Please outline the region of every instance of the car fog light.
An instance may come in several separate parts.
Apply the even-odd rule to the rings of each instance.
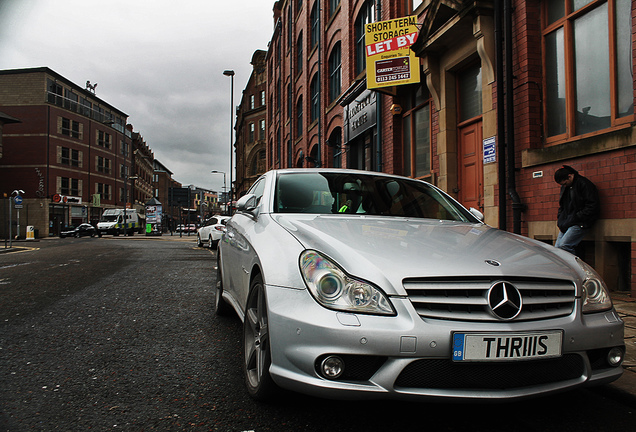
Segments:
[[[608,364],[613,367],[617,367],[618,366],[622,363],[624,354],[622,349],[620,348],[615,347],[610,350],[607,357]]]
[[[335,356],[327,356],[321,363],[321,373],[325,378],[334,380],[340,377],[344,371],[344,362],[341,357]]]

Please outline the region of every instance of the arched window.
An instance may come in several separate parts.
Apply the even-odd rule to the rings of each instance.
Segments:
[[[311,35],[310,44],[310,49],[312,49],[318,44],[319,36],[319,20],[318,1],[315,1],[310,14]]]
[[[303,132],[303,98],[304,97],[300,96],[296,105],[296,136],[298,137],[302,136]]]
[[[341,44],[339,41],[333,48],[330,56],[328,61],[329,73],[329,104],[336,100],[339,96],[341,92]]]
[[[333,168],[342,168],[342,148],[341,150],[342,142],[342,130],[340,127],[336,127],[329,137],[328,141],[328,145],[330,148],[330,152],[333,156]]]
[[[355,50],[356,57],[355,70],[355,74],[358,75],[363,72],[366,68],[365,41],[365,25],[374,21],[374,17],[375,13],[374,8],[374,2],[371,0],[367,0],[361,9],[355,21],[354,29],[355,31]]]
[[[318,119],[320,110],[320,105],[319,96],[320,92],[319,83],[319,78],[317,72],[313,77],[310,84],[310,95],[311,99],[310,112],[310,123],[311,123]]]
[[[296,74],[300,74],[303,69],[303,36],[302,31],[299,36],[297,41],[296,52],[296,65],[297,69]]]

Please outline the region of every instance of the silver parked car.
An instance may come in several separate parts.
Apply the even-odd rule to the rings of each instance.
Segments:
[[[224,231],[226,222],[231,218],[228,216],[213,216],[208,218],[197,231],[197,245],[201,248],[204,244],[210,248],[216,247]]]
[[[292,169],[271,171],[262,176],[240,201],[219,245],[216,313],[222,315],[234,310],[244,324],[243,364],[247,388],[252,398],[267,399],[279,387],[322,397],[359,399],[363,398],[512,399],[541,395],[581,386],[611,382],[621,376],[624,353],[623,324],[613,306],[603,281],[592,268],[573,255],[543,243],[486,226],[479,211],[465,209],[441,190],[423,181],[371,172],[333,169]]]

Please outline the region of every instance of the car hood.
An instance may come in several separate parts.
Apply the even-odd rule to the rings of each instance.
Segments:
[[[403,294],[402,283],[404,278],[452,277],[523,277],[552,278],[573,280],[580,277],[580,271],[575,268],[574,256],[542,243],[480,224],[424,219],[401,219],[381,217],[326,215],[273,215],[274,219],[301,243],[304,248],[318,251],[330,257],[348,273],[380,285],[391,294]]]

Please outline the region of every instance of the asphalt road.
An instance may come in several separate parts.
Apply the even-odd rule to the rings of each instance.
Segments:
[[[325,400],[286,393],[270,404],[255,403],[244,392],[241,365],[241,324],[237,317],[216,318],[213,314],[215,276],[213,251],[196,247],[195,237],[162,239],[106,237],[75,239],[49,239],[28,244],[34,250],[0,254],[0,431],[113,431],[311,431],[560,431],[632,430],[635,419],[634,401],[609,387],[571,392],[530,401],[502,404],[440,404],[385,401],[348,402]]]

